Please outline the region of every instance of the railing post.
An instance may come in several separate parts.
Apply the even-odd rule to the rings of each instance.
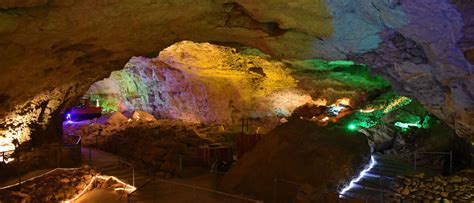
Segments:
[[[20,161],[21,163],[20,156],[20,151],[18,151],[18,158],[17,156],[18,164],[18,177],[19,183],[21,186],[21,165]]]
[[[92,169],[92,159],[91,152],[91,148],[90,147],[88,148],[89,152],[89,165]]]
[[[60,147],[58,147],[57,152],[57,168],[60,168]]]
[[[249,119],[250,118],[246,117],[246,132],[250,131],[249,130]]]
[[[5,151],[3,151],[2,154],[2,162],[5,163]]]
[[[381,202],[383,203],[384,201],[384,196],[382,186],[382,177],[383,176],[379,175],[379,186],[380,194]]]
[[[157,186],[156,182],[156,178],[154,179],[153,180],[152,184],[154,185],[153,196],[153,202],[155,203],[156,201]]]
[[[182,178],[183,162],[182,164],[182,156],[183,155],[179,154],[178,161],[178,168],[177,173],[179,178]]]
[[[193,202],[197,202],[197,190],[198,189],[194,188],[194,199],[195,201]]]
[[[132,166],[132,183],[135,188],[135,173],[134,166]]]
[[[414,155],[414,172],[416,172],[417,158],[417,153],[415,150]]]
[[[273,197],[274,195],[273,200],[274,198],[274,203],[278,202],[277,201],[277,178],[274,178],[274,189],[273,187],[274,192]]]
[[[450,172],[450,175],[452,175],[452,170],[453,166],[452,168],[453,164],[452,161],[453,163],[452,149],[450,152],[450,170],[449,168]]]

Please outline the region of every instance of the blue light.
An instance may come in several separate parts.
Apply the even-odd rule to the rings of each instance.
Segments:
[[[341,105],[335,105],[333,106],[329,106],[328,110],[327,111],[329,115],[333,116],[337,116],[341,110],[342,110],[347,106]]]
[[[69,112],[66,117],[66,120],[71,121],[71,114]]]
[[[371,156],[371,160],[370,162],[363,171],[361,171],[359,175],[348,184],[350,185],[348,185],[341,190],[339,194],[340,194],[339,197],[342,198],[346,192],[355,187],[356,185],[355,183],[360,181],[363,178],[368,175],[368,171],[369,171],[373,168],[376,163],[376,162],[373,156]]]

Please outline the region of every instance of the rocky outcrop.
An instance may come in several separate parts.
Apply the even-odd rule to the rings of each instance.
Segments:
[[[238,0],[231,2],[224,0],[194,2],[190,7],[188,1],[123,1],[69,0],[65,1],[51,0],[8,0],[0,2],[0,63],[2,69],[0,91],[0,116],[3,124],[9,114],[29,107],[24,105],[54,88],[66,86],[77,82],[77,92],[66,97],[73,100],[84,93],[90,84],[105,77],[112,71],[121,68],[132,55],[156,55],[157,51],[173,43],[184,39],[197,41],[232,42],[258,48],[271,55],[280,58],[312,58],[335,59],[353,58],[360,62],[365,62],[375,71],[390,80],[399,93],[416,99],[430,111],[456,129],[458,134],[468,137],[473,134],[473,69],[466,59],[472,49],[472,2],[432,0],[406,1],[359,0],[349,1],[336,0],[318,1],[304,0],[288,2],[283,0],[261,1]],[[15,136],[3,133],[10,138]]]
[[[33,142],[37,144],[52,142],[58,140],[62,130],[62,108],[66,105],[70,105],[72,98],[75,98],[78,90],[76,85],[71,84],[56,88],[50,91],[46,91],[27,102],[22,104],[18,104],[15,108],[16,110],[6,115],[0,122],[0,151],[6,151],[15,149],[20,144],[24,142],[29,141],[34,138]]]
[[[85,95],[99,100],[104,110],[109,111],[124,111],[143,110],[153,114],[160,118],[177,119],[192,122],[201,122],[227,124],[233,124],[237,122],[244,116],[265,117],[280,114],[288,116],[296,107],[312,100],[308,95],[296,89],[296,80],[290,76],[283,63],[267,60],[257,56],[244,55],[236,53],[235,49],[204,43],[196,43],[185,41],[171,46],[162,51],[158,57],[154,59],[139,57],[132,58],[126,66],[124,70],[113,72],[111,77],[93,84]]]

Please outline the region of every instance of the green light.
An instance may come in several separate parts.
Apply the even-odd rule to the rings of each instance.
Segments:
[[[328,61],[330,62],[327,64],[332,65],[346,66],[355,65],[355,63],[351,61],[339,60],[335,60],[337,61]]]
[[[349,130],[356,130],[357,128],[358,127],[354,124],[350,124],[348,127]]]
[[[411,127],[415,127],[420,128],[422,127],[421,124],[415,123],[407,123],[397,122],[396,121],[395,126],[397,126],[401,128],[406,128],[404,129]]]

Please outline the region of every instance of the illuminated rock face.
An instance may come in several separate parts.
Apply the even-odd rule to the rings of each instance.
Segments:
[[[19,104],[15,107],[17,110],[8,114],[1,123],[0,133],[0,151],[6,151],[15,149],[15,146],[29,140],[33,137],[37,139],[36,143],[54,140],[58,129],[58,125],[63,122],[60,114],[61,106],[67,103],[67,100],[70,94],[77,94],[75,87],[75,85],[66,85],[66,86],[43,92],[28,102],[27,103]]]
[[[185,41],[176,44],[162,51],[156,59],[150,59],[143,57],[136,57],[131,59],[124,70],[113,72],[110,78],[100,81],[91,86],[86,95],[99,100],[106,111],[132,111],[138,109],[152,113],[161,118],[178,119],[193,122],[209,122],[225,124],[231,124],[239,121],[242,116],[274,116],[279,113],[289,115],[294,108],[312,100],[310,96],[305,96],[296,89],[296,82],[283,67],[282,63],[269,61],[260,57],[238,54],[234,49],[203,43],[196,43]]]
[[[78,91],[65,97],[72,100],[86,91],[90,84],[107,76],[114,70],[121,69],[130,56],[153,54],[167,46],[184,39],[196,41],[235,42],[260,49],[278,58],[310,58],[337,59],[352,58],[368,64],[374,71],[381,74],[390,81],[399,93],[416,99],[430,111],[456,129],[459,135],[468,136],[474,134],[473,111],[473,69],[466,59],[472,60],[473,1],[450,0],[389,1],[375,0],[356,0],[352,1],[336,0],[317,1],[309,0],[288,1],[282,0],[263,0],[259,1],[237,0],[231,3],[227,0],[205,1],[160,1],[112,0],[108,1],[86,0],[32,0],[28,1],[7,0],[0,3],[0,42],[0,65],[2,69],[0,91],[0,111],[1,123],[5,123],[5,117],[12,112],[21,111],[22,105],[48,91],[74,83]],[[399,35],[402,40],[394,44],[394,37]]]

